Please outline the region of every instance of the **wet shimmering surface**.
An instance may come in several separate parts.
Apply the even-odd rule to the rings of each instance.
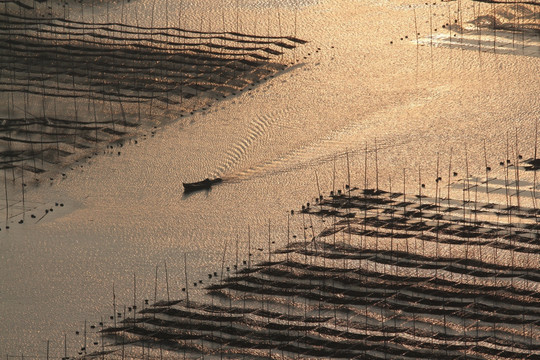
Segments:
[[[535,122],[538,118],[540,84],[534,75],[540,72],[540,57],[463,50],[459,48],[415,46],[414,7],[421,36],[429,36],[429,6],[411,1],[304,1],[297,7],[297,35],[311,42],[285,56],[288,61],[299,59],[298,65],[248,91],[214,104],[208,111],[200,111],[138,139],[92,159],[52,181],[31,188],[26,201],[35,201],[38,219],[47,207],[56,209],[38,222],[27,217],[24,225],[13,224],[7,232],[4,225],[0,234],[0,355],[45,355],[46,340],[51,340],[51,354],[63,356],[63,334],[67,332],[71,356],[82,340],[74,332],[81,329],[85,319],[96,322],[112,313],[112,287],[114,282],[118,304],[129,304],[133,299],[133,273],[137,274],[137,297],[153,298],[155,266],[160,265],[159,280],[164,285],[163,264],[167,262],[171,292],[176,297],[183,297],[183,254],[187,253],[189,278],[195,281],[220,268],[224,242],[240,237],[240,254],[246,254],[248,224],[251,228],[252,247],[267,249],[267,223],[271,221],[272,236],[277,245],[285,243],[287,214],[318,194],[315,172],[321,189],[327,193],[333,187],[333,158],[337,158],[336,188],[347,183],[346,156],[349,152],[352,183],[364,183],[364,147],[368,145],[368,185],[375,184],[375,141],[379,149],[377,154],[379,182],[387,188],[390,177],[395,187],[403,181],[403,168],[407,168],[407,191],[418,191],[418,168],[420,164],[427,192],[435,190],[437,151],[446,169],[453,148],[453,168],[461,175],[465,173],[465,151],[467,147],[470,174],[484,175],[484,143],[486,139],[486,156],[494,170],[506,156],[506,135],[509,131],[511,153],[518,133],[518,150],[525,158],[533,156]],[[251,32],[266,33],[269,19],[272,32],[278,32],[278,17],[284,34],[294,32],[294,1],[252,2],[240,1],[240,26]],[[200,2],[184,1],[183,19],[193,28],[204,27],[220,28],[223,13],[226,24],[235,28],[236,3],[217,2],[209,11],[199,11]],[[227,180],[210,191],[183,196],[181,182],[197,180],[216,174]],[[433,28],[447,21],[447,10],[455,11],[458,4],[442,3],[434,6]],[[130,3],[140,11],[138,21],[150,23],[150,0]],[[165,22],[163,1],[156,2],[156,21]],[[464,21],[473,16],[471,2],[464,1]],[[301,218],[292,220],[292,233],[302,232]],[[134,14],[126,10],[127,21],[133,21]],[[77,19],[77,6],[69,14]],[[227,258],[232,259],[235,253],[229,248]],[[318,219],[313,226],[323,229]],[[63,203],[64,207],[54,207],[55,202]]]

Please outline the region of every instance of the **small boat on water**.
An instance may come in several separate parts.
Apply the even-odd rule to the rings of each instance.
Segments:
[[[191,192],[200,190],[209,189],[215,184],[221,183],[223,180],[219,178],[212,179],[207,178],[203,180],[198,182],[188,183],[183,183],[184,191],[185,192]]]

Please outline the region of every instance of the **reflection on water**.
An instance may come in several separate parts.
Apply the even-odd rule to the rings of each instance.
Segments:
[[[157,298],[166,299],[162,265],[167,262],[170,299],[184,299],[186,283],[207,284],[208,274],[221,273],[222,264],[235,264],[234,238],[239,237],[239,258],[255,264],[268,259],[268,249],[284,248],[288,239],[301,239],[321,232],[330,224],[322,217],[294,215],[288,228],[287,214],[318,195],[351,183],[384,188],[404,188],[404,193],[434,195],[441,192],[440,176],[456,204],[474,199],[474,188],[459,181],[492,168],[489,176],[506,183],[490,182],[489,201],[514,207],[521,190],[515,189],[507,198],[504,186],[514,178],[515,169],[497,164],[535,156],[535,122],[538,117],[538,57],[437,46],[416,46],[415,31],[421,39],[441,33],[450,16],[476,37],[468,22],[478,17],[478,5],[466,0],[458,3],[381,2],[223,1],[155,1],[70,4],[37,3],[41,15],[67,16],[73,22],[46,24],[41,19],[26,29],[19,24],[13,42],[2,42],[4,67],[0,80],[4,89],[16,88],[30,94],[3,92],[2,118],[18,118],[16,129],[5,125],[3,146],[15,152],[3,153],[6,166],[18,156],[25,171],[19,174],[4,165],[9,195],[26,188],[24,224],[21,197],[7,201],[13,217],[0,231],[0,318],[0,355],[44,355],[49,339],[51,356],[63,357],[64,332],[69,355],[75,355],[84,344],[84,322],[88,322],[88,349],[100,348],[99,321],[110,325],[114,283],[116,304],[124,317],[134,298],[133,273],[137,273],[136,294],[138,304],[155,297],[155,265],[159,265]],[[127,37],[129,27],[117,24],[202,31],[213,47],[205,55],[219,60],[215,67],[205,67],[203,79],[180,70],[193,66],[169,53],[168,45],[180,52],[187,32],[139,30]],[[284,37],[293,36],[310,41],[294,49],[265,43],[284,55],[265,52],[254,39],[234,35],[228,40],[211,33],[225,31],[278,37],[286,44],[298,44]],[[196,181],[217,174],[229,180],[207,192],[184,196],[181,182]],[[484,349],[501,343],[511,326],[504,326],[493,336],[480,326],[478,336],[486,341]],[[498,266],[507,265],[510,250],[493,247],[486,253]],[[225,99],[197,96],[179,101],[179,94],[200,92],[210,86],[209,94],[228,93]],[[530,194],[535,186],[535,173],[520,171],[518,176]],[[37,11],[6,2],[16,16],[35,17]],[[251,57],[259,66],[243,65],[248,43],[250,54],[273,57],[271,62]],[[199,285],[189,287],[191,301],[200,304],[206,291]],[[375,265],[380,271],[393,264],[381,264],[388,254],[376,253]],[[63,43],[59,31],[73,35],[73,50]],[[492,243],[531,248],[511,238]],[[519,205],[533,208],[534,196],[522,196]],[[477,336],[470,326],[475,319],[465,321],[465,336]],[[72,163],[69,153],[83,151],[85,158]],[[527,325],[513,333],[516,338],[529,335]],[[199,45],[202,33],[190,33],[190,42]],[[367,320],[377,323],[382,315],[368,311]],[[352,235],[352,246],[360,246],[362,234]],[[511,222],[527,224],[531,219],[514,216]],[[69,121],[74,118],[85,119],[85,129]],[[70,62],[75,60],[85,64],[86,74]],[[501,227],[503,214],[488,220]],[[96,139],[110,145],[95,151]],[[475,219],[475,211],[465,211],[467,222]],[[73,96],[73,80],[83,88]],[[487,202],[486,194],[478,191],[478,202]],[[496,45],[509,40],[498,32]],[[388,239],[381,236],[378,245],[389,247]],[[241,52],[240,60],[221,55]],[[113,53],[89,52],[115,47]],[[119,133],[135,134],[121,142]],[[415,244],[438,244],[416,238]],[[419,328],[415,334],[402,334],[418,341]],[[188,77],[195,88],[183,86]],[[36,174],[32,169],[46,169],[47,173]],[[42,37],[52,37],[45,48]],[[480,10],[490,12],[492,7],[482,5]],[[289,66],[285,72],[275,63]],[[268,219],[272,225],[268,242]],[[99,22],[116,24],[96,27]],[[407,314],[397,318],[404,324]]]

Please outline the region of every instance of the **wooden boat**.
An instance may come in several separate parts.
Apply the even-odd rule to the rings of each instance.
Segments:
[[[212,179],[207,178],[203,180],[198,182],[188,183],[183,183],[184,191],[185,192],[191,192],[200,190],[209,189],[215,184],[220,183],[223,181],[221,178],[218,178]]]

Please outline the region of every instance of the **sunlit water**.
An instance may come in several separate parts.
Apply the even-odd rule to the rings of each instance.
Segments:
[[[368,148],[367,186],[374,186],[377,178],[381,187],[402,187],[404,167],[408,193],[418,190],[418,166],[427,192],[435,190],[437,152],[442,166],[447,169],[452,148],[453,171],[465,174],[465,148],[470,174],[485,174],[484,153],[493,168],[506,157],[507,132],[510,136],[510,151],[514,152],[517,132],[519,154],[533,157],[535,124],[540,115],[539,57],[518,54],[502,54],[417,44],[414,40],[416,14],[418,32],[424,37],[429,36],[430,6],[412,1],[211,1],[183,1],[174,5],[158,0],[125,2],[125,13],[120,14],[121,3],[109,3],[109,20],[132,22],[150,24],[153,4],[155,9],[154,22],[180,20],[186,28],[213,30],[241,28],[245,32],[294,34],[310,43],[285,55],[284,62],[300,61],[280,75],[234,97],[214,103],[211,108],[175,122],[117,148],[67,170],[66,175],[32,188],[25,199],[35,206],[36,219],[27,218],[24,225],[13,224],[0,232],[0,355],[23,355],[45,356],[46,340],[50,340],[50,356],[64,356],[64,333],[67,337],[68,355],[73,355],[83,339],[74,332],[82,329],[85,319],[95,324],[112,313],[113,282],[119,305],[133,302],[133,275],[137,276],[137,299],[154,298],[155,265],[158,265],[159,297],[164,298],[164,266],[167,262],[171,297],[183,298],[185,253],[189,282],[204,279],[207,273],[220,270],[224,246],[228,242],[227,259],[231,262],[235,255],[232,245],[238,236],[240,257],[246,258],[249,225],[252,245],[259,260],[268,249],[268,221],[275,247],[285,244],[287,214],[319,194],[347,184],[347,156],[352,183],[364,183],[364,148]],[[221,175],[226,181],[206,192],[183,196],[182,181],[197,181],[211,175]],[[455,12],[458,4],[438,3],[432,6],[434,28],[447,22],[448,11]],[[70,7],[70,18],[89,20],[90,5],[84,5],[83,16],[78,5]],[[107,3],[94,3],[96,18],[107,18]],[[301,219],[292,218],[291,233],[302,233]],[[471,2],[463,1],[465,21],[473,16]],[[55,209],[37,222],[47,208]],[[320,231],[323,225],[317,219],[314,227]],[[461,198],[462,193],[457,189],[452,195]],[[376,175],[375,145],[378,149]]]

